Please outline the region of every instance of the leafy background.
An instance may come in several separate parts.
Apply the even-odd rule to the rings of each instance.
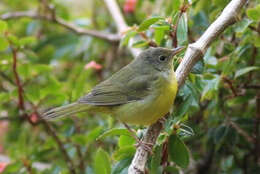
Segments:
[[[131,61],[133,57],[125,47],[132,47],[144,49],[150,46],[161,46],[170,48],[194,42],[216,18],[229,1],[225,0],[196,0],[192,1],[176,0],[146,0],[117,0],[128,26],[133,26],[123,33],[120,41],[108,41],[101,38],[76,33],[57,23],[54,19],[59,18],[74,24],[78,27],[100,31],[106,33],[117,33],[116,25],[103,1],[61,0],[32,0],[28,1],[20,0],[1,0],[0,5],[0,90],[0,173],[10,174],[14,173],[45,174],[71,173],[122,174],[127,173],[127,169],[135,152],[135,140],[131,138],[125,128],[112,117],[105,115],[91,115],[87,113],[49,123],[40,121],[38,116],[47,108],[67,104],[77,99],[88,92],[94,85],[105,79]],[[179,91],[173,113],[167,121],[163,132],[158,139],[152,155],[147,165],[147,169],[151,174],[162,173],[199,173],[252,174],[260,172],[260,144],[259,140],[260,128],[260,84],[259,75],[260,53],[260,5],[258,0],[248,2],[241,12],[237,23],[226,30],[210,47],[201,61],[196,64],[184,85]],[[24,11],[35,10],[41,15],[48,16],[48,20],[26,18],[12,19],[6,20],[3,15],[9,12]],[[133,126],[137,131],[138,137],[143,135],[144,128]],[[176,68],[183,55],[179,55],[174,64]],[[135,41],[132,45],[129,41],[132,37]]]

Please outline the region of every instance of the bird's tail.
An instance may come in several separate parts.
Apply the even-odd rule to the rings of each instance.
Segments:
[[[52,109],[42,114],[41,118],[45,120],[50,120],[62,117],[71,115],[77,113],[82,112],[87,110],[89,105],[80,103],[73,103],[68,105],[55,108]]]

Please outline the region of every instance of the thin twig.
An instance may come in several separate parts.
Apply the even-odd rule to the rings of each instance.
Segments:
[[[214,40],[229,26],[236,22],[238,13],[246,2],[246,0],[232,0],[225,8],[220,16],[215,20],[198,40],[194,43],[189,45],[186,51],[183,59],[181,63],[178,67],[176,71],[176,76],[178,83],[179,88],[182,86],[185,80],[192,68],[199,59],[203,56],[207,49]],[[143,147],[139,147],[136,152],[131,164],[128,170],[128,174],[139,174],[144,173],[146,164],[148,157],[148,153]],[[155,144],[156,140],[162,129],[162,126],[160,122],[156,122],[156,123],[150,126],[144,136],[144,141],[150,143]]]
[[[259,36],[260,34],[260,27],[257,28],[253,26],[249,26],[247,27],[254,31],[258,33]]]
[[[69,168],[71,174],[76,174],[76,168],[72,160],[66,150],[63,144],[63,143],[57,135],[55,131],[51,126],[49,123],[44,120],[42,120],[42,124],[43,124],[45,128],[48,132],[54,139],[57,143],[59,148],[63,155],[66,163],[68,164],[68,168]]]
[[[79,164],[80,172],[83,173],[85,172],[85,164],[84,155],[81,149],[80,145],[76,144],[75,145],[76,149],[79,160]],[[79,121],[77,118],[74,118],[74,121],[76,129],[77,134],[80,134],[81,133],[81,129],[79,123],[78,125]]]
[[[0,72],[0,76],[4,79],[11,83],[11,84],[16,85],[14,81],[3,72]]]
[[[34,11],[18,11],[14,12],[11,12],[3,14],[0,17],[0,19],[5,20],[16,19],[25,17],[33,19],[45,20],[46,21],[55,23],[77,34],[82,35],[88,35],[102,39],[112,42],[117,42],[120,40],[120,36],[117,34],[115,34],[107,33],[95,30],[84,29],[75,25],[76,24],[69,23],[64,20],[63,19],[56,16],[55,17],[55,21],[53,18],[46,15],[42,15],[38,14]]]
[[[232,92],[234,97],[238,96],[238,94],[236,90],[233,85],[232,81],[226,77],[222,77],[223,81],[227,83]]]
[[[30,116],[25,112],[24,95],[23,85],[21,83],[19,75],[17,71],[17,57],[18,49],[13,47],[11,41],[10,43],[12,51],[13,60],[13,64],[12,66],[15,79],[15,83],[18,89],[18,106],[20,111],[23,111],[23,113],[21,117],[19,118],[26,118],[31,125],[35,125],[30,118]],[[42,125],[43,124],[47,131],[54,139],[57,143],[63,155],[64,155],[65,161],[67,163],[71,174],[76,174],[76,169],[72,161],[63,145],[63,144],[59,138],[56,133],[52,128],[46,121],[42,120],[41,121]],[[30,174],[33,174],[31,168],[31,164],[29,163],[24,163],[25,166],[27,170]],[[0,120],[10,120],[10,117],[4,117],[1,119],[0,117]],[[37,108],[33,106],[36,114],[38,115]]]
[[[155,43],[157,42],[155,42],[147,36],[144,32],[141,32],[139,33],[142,38],[147,41],[149,46],[152,47],[157,47],[159,46]]]
[[[16,85],[18,89],[18,105],[21,110],[24,110],[25,108],[24,103],[23,92],[23,88],[21,83],[20,80],[19,76],[17,72],[17,50],[16,48],[12,48],[13,64],[12,69],[13,67],[13,71],[15,78]]]
[[[256,84],[255,85],[253,84],[246,84],[242,87],[248,89],[260,89],[260,85]]]
[[[230,125],[232,127],[241,135],[250,143],[254,143],[254,138],[250,136],[247,132],[240,127],[238,126],[240,125],[238,125],[234,122],[229,119],[228,118],[228,122]]]
[[[13,117],[7,116],[5,117],[0,117],[0,121],[24,121],[25,120],[23,116]]]
[[[29,174],[34,174],[34,173],[32,169],[32,165],[30,161],[26,159],[22,159],[23,164],[25,167],[28,173]]]

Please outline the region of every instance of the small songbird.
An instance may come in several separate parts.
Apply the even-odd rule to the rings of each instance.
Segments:
[[[177,83],[173,67],[173,56],[183,50],[183,47],[179,47],[174,49],[170,49],[158,47],[147,49],[140,53],[138,57],[131,62],[131,63],[124,67],[109,78],[96,86],[86,95],[82,97],[77,101],[71,104],[52,109],[44,113],[41,117],[47,120],[65,116],[70,116],[76,113],[82,112],[107,113],[119,120],[125,124],[146,125],[151,125],[168,113],[172,106],[177,92]]]

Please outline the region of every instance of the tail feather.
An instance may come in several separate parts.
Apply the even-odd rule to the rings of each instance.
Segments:
[[[40,117],[45,120],[49,120],[58,118],[71,115],[77,113],[81,112],[86,111],[88,107],[87,106],[89,105],[78,103],[74,103],[64,106],[58,107],[50,110],[44,113],[42,113],[44,114]]]

